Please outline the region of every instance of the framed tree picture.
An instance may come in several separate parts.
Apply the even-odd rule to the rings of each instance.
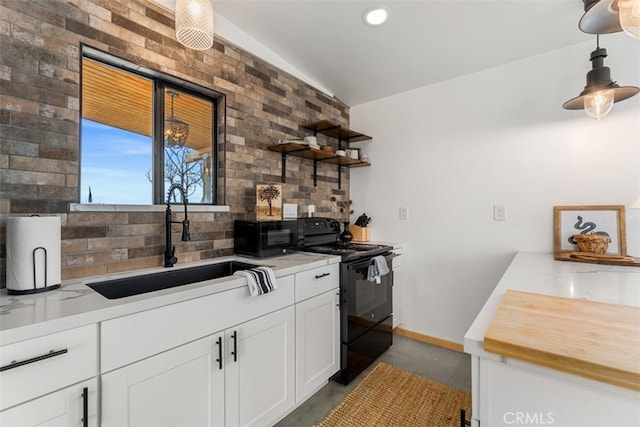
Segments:
[[[256,219],[259,221],[273,221],[282,219],[282,185],[272,184],[258,184],[256,190]]]
[[[554,206],[554,253],[557,254],[574,252],[579,250],[575,242],[574,236],[578,234],[586,234],[590,233],[610,236],[611,242],[607,249],[606,255],[626,255],[626,244],[625,209],[623,205],[596,205],[592,206]]]

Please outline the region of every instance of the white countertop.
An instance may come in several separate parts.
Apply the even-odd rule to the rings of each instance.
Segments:
[[[640,307],[640,268],[560,261],[555,261],[551,253],[540,253],[518,252],[486,302],[464,337],[464,351],[473,355],[497,360],[501,356],[484,351],[484,337],[506,290],[511,289],[561,297],[581,299],[607,303]]]
[[[119,299],[108,299],[85,285],[87,283],[165,271],[163,266],[126,273],[114,274],[64,281],[60,289],[33,295],[8,295],[5,288],[0,293],[0,346],[32,338],[117,317],[235,288],[246,286],[246,279],[233,276],[191,284]],[[233,260],[272,267],[277,278],[299,272],[340,262],[340,257],[300,252],[280,257],[259,259],[234,256],[176,265],[173,269],[178,269]]]

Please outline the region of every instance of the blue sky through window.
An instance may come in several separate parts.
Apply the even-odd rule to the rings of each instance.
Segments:
[[[82,118],[81,182],[80,203],[88,203],[90,186],[92,195],[92,204],[153,204],[153,195],[152,184],[146,176],[152,169],[152,138],[144,135],[138,134]]]

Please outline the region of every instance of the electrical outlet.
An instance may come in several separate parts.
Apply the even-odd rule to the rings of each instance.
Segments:
[[[506,219],[506,206],[504,205],[494,205],[494,221],[505,221]]]
[[[409,218],[409,210],[408,206],[401,206],[399,210],[399,219],[402,220],[408,220]]]

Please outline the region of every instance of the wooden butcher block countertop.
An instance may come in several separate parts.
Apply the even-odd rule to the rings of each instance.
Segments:
[[[485,335],[484,344],[485,351],[522,360],[634,390],[640,390],[640,308],[512,290],[507,290]]]

